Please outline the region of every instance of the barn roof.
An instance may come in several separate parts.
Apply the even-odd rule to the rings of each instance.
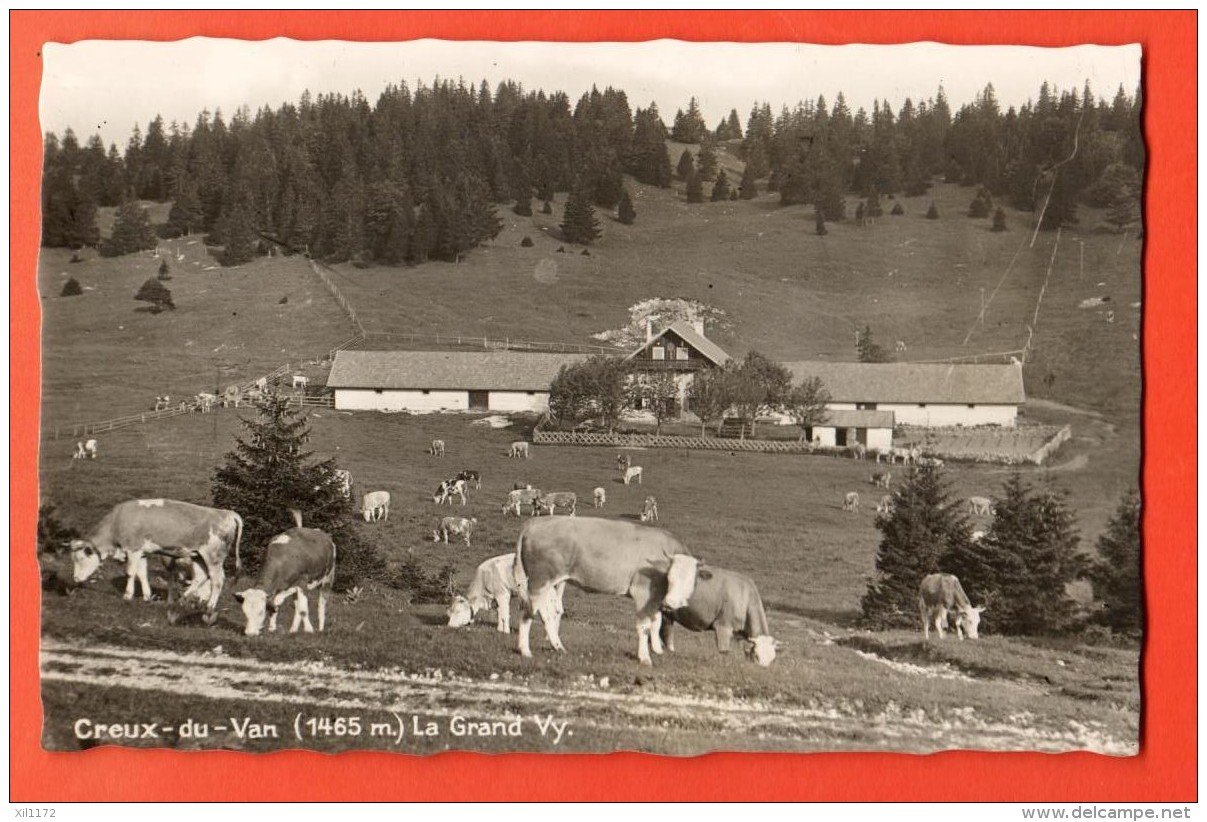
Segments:
[[[587,359],[584,354],[528,353],[504,351],[462,352],[345,350],[337,352],[327,382],[330,388],[471,390],[504,390],[547,391],[560,368]]]
[[[848,428],[889,429],[894,428],[894,412],[887,410],[828,410],[825,422],[821,423],[817,427]]]
[[[654,335],[650,340],[646,341],[625,359],[631,359],[644,350],[653,342],[669,332],[673,332],[703,356],[716,365],[723,365],[732,358],[719,346],[699,333],[691,324],[683,320],[678,320]]]
[[[928,403],[939,404],[1022,404],[1025,400],[1021,367],[1014,364],[883,363],[801,361],[782,363],[791,371],[795,382],[807,377],[819,377],[835,402]]]

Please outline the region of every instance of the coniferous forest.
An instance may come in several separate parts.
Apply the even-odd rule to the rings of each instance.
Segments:
[[[771,191],[783,205],[811,204],[820,223],[846,219],[844,197],[920,196],[936,179],[976,187],[1020,210],[1041,213],[1044,230],[1075,222],[1080,203],[1108,209],[1110,214],[1137,214],[1144,162],[1139,91],[1129,96],[1121,86],[1109,102],[1090,89],[1059,91],[1044,84],[1033,101],[1003,110],[991,86],[953,112],[942,88],[928,101],[905,100],[895,112],[887,100],[852,112],[841,93],[831,106],[823,97],[774,113],[769,104],[754,104],[743,128],[736,110],[709,129],[694,98],[667,126],[656,106],[633,109],[623,91],[594,89],[574,103],[563,92],[528,91],[509,81],[494,89],[441,79],[430,86],[389,85],[373,104],[362,94],[309,96],[273,109],[239,110],[230,118],[203,110],[192,125],[153,119],[144,132],[136,126],[123,151],[94,135],[81,145],[72,130],[44,137],[43,245],[77,248],[99,243],[96,211],[136,199],[173,203],[165,231],[174,236],[205,232],[209,243],[226,247],[222,261],[236,265],[272,243],[334,263],[413,265],[430,259],[452,261],[501,230],[495,207],[571,191],[597,208],[612,210],[621,202],[625,173],[645,184],[670,188],[674,175],[666,140],[699,143],[697,180],[714,179],[715,145],[725,141],[746,164],[741,192]]]

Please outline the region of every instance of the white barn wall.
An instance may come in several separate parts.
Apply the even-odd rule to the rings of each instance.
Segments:
[[[443,410],[468,410],[468,393],[464,391],[439,391],[433,390],[426,394],[420,390],[384,390],[378,391],[371,389],[335,389],[335,408],[341,410],[374,410],[432,412]]]
[[[916,404],[894,404],[882,403],[877,405],[877,409],[894,411],[896,424],[932,427],[955,426],[972,426],[995,425],[1009,427],[1015,427],[1017,419],[1017,405],[976,405],[972,407],[959,404],[928,404],[924,407],[920,407]]]
[[[530,394],[524,391],[490,391],[489,396],[489,411],[516,412],[541,412],[548,409],[549,399],[549,393],[544,391],[537,391]]]
[[[878,449],[886,451],[892,447],[892,438],[893,432],[891,428],[869,428],[867,431],[867,447],[869,450],[874,449]]]

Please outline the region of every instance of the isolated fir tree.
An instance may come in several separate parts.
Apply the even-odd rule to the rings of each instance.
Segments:
[[[818,236],[825,236],[828,232],[823,215],[820,209],[815,210],[815,231]]]
[[[517,198],[513,207],[513,212],[519,216],[533,216],[531,196],[522,195]]]
[[[971,203],[969,208],[968,215],[971,218],[985,218],[989,216],[993,208],[992,194],[986,187],[982,186],[978,190]]]
[[[954,549],[966,546],[970,539],[970,526],[953,497],[940,469],[932,466],[924,466],[908,473],[896,486],[889,515],[878,515],[875,524],[882,536],[875,560],[876,575],[862,598],[863,620],[872,627],[916,627],[918,623],[918,594],[921,581],[926,575],[949,570],[943,564],[944,557]],[[978,589],[960,577],[968,594],[975,599]]]
[[[944,560],[944,569],[959,576],[974,604],[985,604],[987,608],[981,624],[985,630],[994,633],[1030,635],[1061,632],[1072,626],[1076,606],[1066,590],[1069,583],[1087,576],[1086,560],[1077,550],[1079,541],[1074,516],[1066,497],[1048,490],[1037,491],[1024,482],[1017,472],[1004,483],[1002,495],[994,500],[994,519],[982,540],[953,548]]]
[[[333,459],[319,460],[305,448],[311,436],[308,421],[301,408],[291,406],[287,395],[269,392],[258,402],[256,418],[242,420],[244,435],[235,439],[235,446],[212,477],[212,497],[214,506],[238,511],[244,520],[242,559],[248,573],[256,573],[269,539],[294,525],[289,509],[299,510],[304,526],[323,530],[331,536],[338,548],[336,587],[342,590],[365,578],[383,579],[386,566],[373,547],[364,541],[354,526],[356,512],[350,499],[345,498],[335,472],[337,467]]]
[[[111,236],[102,242],[99,249],[102,256],[112,257],[156,248],[157,240],[147,212],[136,200],[129,200],[118,207]]]
[[[552,206],[550,200],[545,200],[542,205],[541,209],[541,213],[548,215],[552,214]]]
[[[680,157],[676,167],[676,174],[682,180],[686,181],[691,173],[695,168],[695,161],[692,153],[685,148]]]
[[[621,223],[627,225],[631,225],[635,221],[636,213],[629,193],[626,187],[622,192],[621,198],[618,207],[618,218]]]
[[[64,284],[59,295],[62,297],[66,297],[82,295],[83,292],[80,283],[74,278],[69,278]]]
[[[171,279],[170,272],[170,267],[167,260],[162,259],[157,274],[157,278],[161,281],[167,281]]]
[[[718,202],[728,200],[730,195],[730,185],[723,169],[718,174],[711,193],[711,202]]]
[[[561,227],[563,238],[568,242],[588,245],[600,236],[599,224],[589,197],[581,187],[576,187],[570,194],[565,207],[563,220]]]
[[[868,195],[865,213],[866,217],[871,218],[877,218],[883,216],[883,211],[878,192],[874,190]]]
[[[248,209],[241,202],[237,201],[224,210],[219,222],[221,237],[224,247],[218,262],[225,266],[236,266],[254,259],[258,236],[252,226]]]
[[[686,183],[686,199],[688,203],[700,203],[704,201],[702,181],[696,171],[693,168],[688,175]]]
[[[1139,217],[1139,206],[1136,193],[1123,189],[1109,205],[1106,212],[1106,220],[1112,226],[1116,233],[1121,232],[1138,221]]]
[[[196,187],[190,184],[185,186],[175,200],[169,212],[166,229],[166,233],[170,237],[187,236],[204,228],[204,214]]]
[[[165,310],[174,310],[175,308],[170,291],[156,278],[147,279],[134,296],[134,300],[147,302],[151,304],[150,313],[157,314]]]
[[[870,327],[865,325],[863,331],[859,332],[856,350],[859,362],[868,363],[878,363],[891,362],[892,358],[886,349],[874,341]]]
[[[999,206],[994,212],[992,228],[992,232],[1003,232],[1007,230],[1006,215],[1002,207]]]
[[[706,139],[701,145],[696,158],[696,166],[697,172],[702,180],[710,180],[714,178],[717,172],[718,166],[718,162],[715,147],[711,139]]]
[[[939,215],[940,216],[935,203],[932,200],[925,215],[926,219],[939,219]]]
[[[755,198],[758,193],[756,179],[754,175],[753,167],[748,163],[745,168],[739,186],[739,194],[741,199],[748,200]]]
[[[891,216],[900,216],[904,215],[904,208],[900,202],[895,202],[890,212]]]
[[[1133,489],[1127,492],[1121,500],[1106,530],[1100,537],[1097,544],[1099,557],[1092,566],[1090,573],[1096,599],[1104,605],[1099,619],[1114,631],[1122,633],[1137,633],[1143,630],[1143,593],[1141,569],[1141,500],[1138,492]]]

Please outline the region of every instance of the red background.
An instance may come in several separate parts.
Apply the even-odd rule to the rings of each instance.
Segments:
[[[10,220],[11,596],[11,801],[122,800],[413,800],[485,799],[810,800],[1184,801],[1197,799],[1196,471],[1196,12],[623,12],[10,12],[11,122]],[[929,40],[961,44],[1023,44],[1047,46],[1140,43],[1144,51],[1144,129],[1149,151],[1145,221],[1144,372],[1145,390],[1143,491],[1149,630],[1143,661],[1142,755],[1129,759],[1082,754],[718,754],[685,760],[644,755],[443,754],[426,758],[384,753],[319,754],[295,751],[273,754],[144,752],[107,748],[81,753],[46,753],[40,748],[41,714],[38,691],[39,590],[35,552],[39,375],[39,315],[35,273],[39,241],[40,131],[37,115],[42,43],[97,39],[178,39],[196,35],[252,39],[286,36],[301,39],[402,40],[429,37],[458,40],[636,41],[654,39],[894,43]],[[186,757],[189,779],[178,778]]]

